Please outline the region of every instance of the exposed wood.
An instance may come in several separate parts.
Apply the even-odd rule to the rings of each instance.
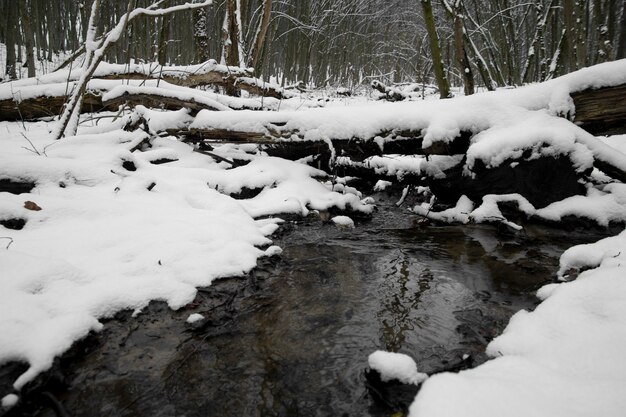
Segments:
[[[626,89],[626,83],[618,86],[583,91],[571,94],[575,107],[575,123],[591,133],[596,135],[615,134],[626,134]]]
[[[249,93],[265,97],[272,97],[278,99],[285,99],[294,95],[288,94],[283,89],[276,85],[268,83],[259,82],[259,80],[255,78],[242,77],[236,79],[235,84],[236,87]]]
[[[429,181],[430,188],[440,201],[450,204],[456,203],[461,196],[465,195],[477,204],[481,202],[483,197],[488,194],[509,194],[516,193],[522,195],[536,208],[542,208],[552,203],[574,195],[585,195],[585,189],[581,182],[582,174],[575,171],[568,157],[561,156],[557,158],[547,157],[530,160],[507,161],[494,168],[487,168],[479,164],[474,165],[473,176],[463,175],[463,163],[445,172],[447,177],[440,179],[433,179]]]
[[[0,121],[30,120],[43,117],[58,116],[61,112],[68,98],[67,94],[60,96],[43,96],[17,101],[10,99],[0,100]],[[103,106],[101,96],[95,92],[88,91],[84,96],[81,111],[82,113],[95,112],[106,110],[115,110],[116,108]]]

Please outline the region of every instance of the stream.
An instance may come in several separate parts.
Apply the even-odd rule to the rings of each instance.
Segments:
[[[378,349],[406,353],[415,359],[421,372],[439,372],[462,361],[465,354],[473,366],[485,362],[485,345],[503,330],[512,314],[521,309],[532,309],[538,303],[533,291],[554,278],[561,252],[575,244],[594,241],[603,236],[597,233],[562,231],[536,226],[519,235],[504,233],[494,226],[482,225],[416,227],[416,218],[391,203],[378,200],[380,210],[370,219],[358,221],[354,230],[345,230],[316,218],[285,222],[274,241],[285,250],[281,256],[261,260],[257,269],[245,277],[222,279],[199,291],[195,301],[187,308],[172,312],[163,302],[154,302],[135,318],[125,311],[106,321],[104,330],[79,342],[56,362],[53,370],[26,389],[33,393],[6,415],[71,416],[400,416],[409,403],[378,398],[365,376],[368,355]],[[12,364],[0,368],[0,388],[6,388],[23,369],[25,365]],[[191,325],[184,322],[190,313],[203,313],[205,320]],[[409,389],[409,402],[416,392]]]

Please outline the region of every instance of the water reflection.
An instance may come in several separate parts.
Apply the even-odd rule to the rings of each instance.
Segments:
[[[413,262],[410,256],[401,249],[394,251],[393,256],[390,260],[386,260],[382,266],[381,274],[383,278],[380,287],[381,310],[377,313],[377,318],[380,324],[381,344],[385,351],[399,352],[404,346],[406,338],[405,333],[413,331],[424,324],[424,317],[419,314],[419,306],[421,297],[424,292],[430,289],[430,281],[433,277],[432,273],[428,268]]]

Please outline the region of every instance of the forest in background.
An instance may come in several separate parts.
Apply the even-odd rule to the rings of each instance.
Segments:
[[[130,24],[121,40],[107,51],[106,62],[126,63],[130,60],[184,65],[203,62],[211,58],[234,65],[256,67],[256,76],[273,77],[283,85],[301,81],[312,87],[337,86],[354,87],[371,81],[435,83],[436,68],[433,64],[433,32],[428,32],[429,16],[426,6],[432,7],[432,22],[436,30],[435,44],[440,50],[444,76],[452,85],[467,85],[469,76],[477,86],[500,87],[546,80],[589,65],[626,57],[626,0],[445,0],[437,1],[407,0],[215,0],[212,6],[188,12],[135,20]],[[28,68],[27,75],[34,76],[35,61],[47,61],[80,49],[86,38],[92,0],[0,0],[0,9],[5,12],[0,21],[0,42],[7,45],[3,79],[20,78],[19,67]],[[145,7],[153,2],[149,0],[107,0],[101,2],[98,23],[98,37],[114,27],[128,7]],[[236,18],[231,26],[227,17],[230,7]],[[262,43],[257,42],[259,30],[265,30]],[[179,4],[183,1],[165,0],[164,5]],[[238,47],[231,58],[233,44]]]

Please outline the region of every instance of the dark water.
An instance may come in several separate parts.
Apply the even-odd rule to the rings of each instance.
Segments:
[[[503,329],[513,312],[536,305],[533,290],[553,279],[562,250],[578,242],[595,240],[595,236],[553,234],[541,229],[519,236],[503,235],[491,226],[442,226],[415,227],[411,216],[388,207],[350,231],[339,230],[332,224],[314,220],[286,223],[276,243],[285,248],[281,258],[262,261],[257,270],[248,277],[221,280],[202,290],[189,308],[174,313],[161,303],[154,303],[135,319],[126,312],[105,323],[105,330],[82,341],[56,363],[54,370],[30,389],[34,394],[9,414],[51,416],[64,411],[74,416],[389,416],[402,409],[380,403],[366,387],[365,375],[368,355],[378,349],[407,353],[417,360],[420,371],[437,372],[458,361],[468,353],[476,364],[485,360],[483,353],[486,344]],[[191,312],[203,313],[207,320],[194,328],[184,322]],[[0,371],[0,380],[8,384],[20,369],[9,366]]]

